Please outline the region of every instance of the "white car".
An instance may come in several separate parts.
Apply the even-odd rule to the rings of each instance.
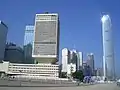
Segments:
[[[106,82],[103,81],[105,80],[101,80],[97,82],[100,83],[101,83],[101,84]]]

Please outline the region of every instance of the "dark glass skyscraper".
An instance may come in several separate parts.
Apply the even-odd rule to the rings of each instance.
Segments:
[[[95,54],[91,53],[87,55],[88,58],[87,63],[88,67],[89,66],[91,70],[91,74],[94,75],[95,68],[94,67],[94,55]]]
[[[4,55],[6,43],[7,36],[8,28],[1,20],[0,22],[0,61],[4,60]]]
[[[103,70],[104,74],[103,72],[104,76],[105,77],[108,79],[114,79],[115,77],[115,72],[114,59],[114,55],[113,42],[112,31],[112,27],[111,20],[109,15],[103,15],[102,20],[101,18],[102,22],[102,28],[103,42],[103,67],[104,69]]]

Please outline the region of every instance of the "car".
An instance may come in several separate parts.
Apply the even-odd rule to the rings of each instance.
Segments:
[[[117,86],[120,86],[120,79],[118,80],[117,81]]]

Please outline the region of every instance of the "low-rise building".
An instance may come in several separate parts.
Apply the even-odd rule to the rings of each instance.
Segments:
[[[16,76],[17,78],[17,76],[20,77],[37,78],[35,77],[42,78],[46,77],[53,78],[58,78],[59,74],[59,65],[47,64],[41,64],[43,63],[39,64],[19,64],[15,63],[3,62],[4,63],[0,63],[0,72],[5,72],[6,74],[11,76],[12,75]]]

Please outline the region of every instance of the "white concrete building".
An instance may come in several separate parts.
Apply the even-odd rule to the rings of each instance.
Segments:
[[[8,28],[1,20],[0,22],[0,61],[4,60],[4,54],[6,43],[7,36]]]
[[[34,33],[33,48],[32,57],[36,58],[35,59],[35,62],[38,63],[49,63],[56,62],[58,60],[59,54],[59,15],[56,13],[51,13],[45,12],[47,13],[40,14],[36,14],[35,19],[35,28]]]
[[[19,77],[34,78],[58,78],[59,74],[59,65],[45,64],[18,64],[6,62],[2,62],[4,63],[0,63],[0,72],[5,72],[7,74],[12,75],[16,75],[14,76]]]
[[[67,66],[70,60],[70,52],[67,48],[63,48],[65,49],[62,49],[62,72],[67,72]]]

